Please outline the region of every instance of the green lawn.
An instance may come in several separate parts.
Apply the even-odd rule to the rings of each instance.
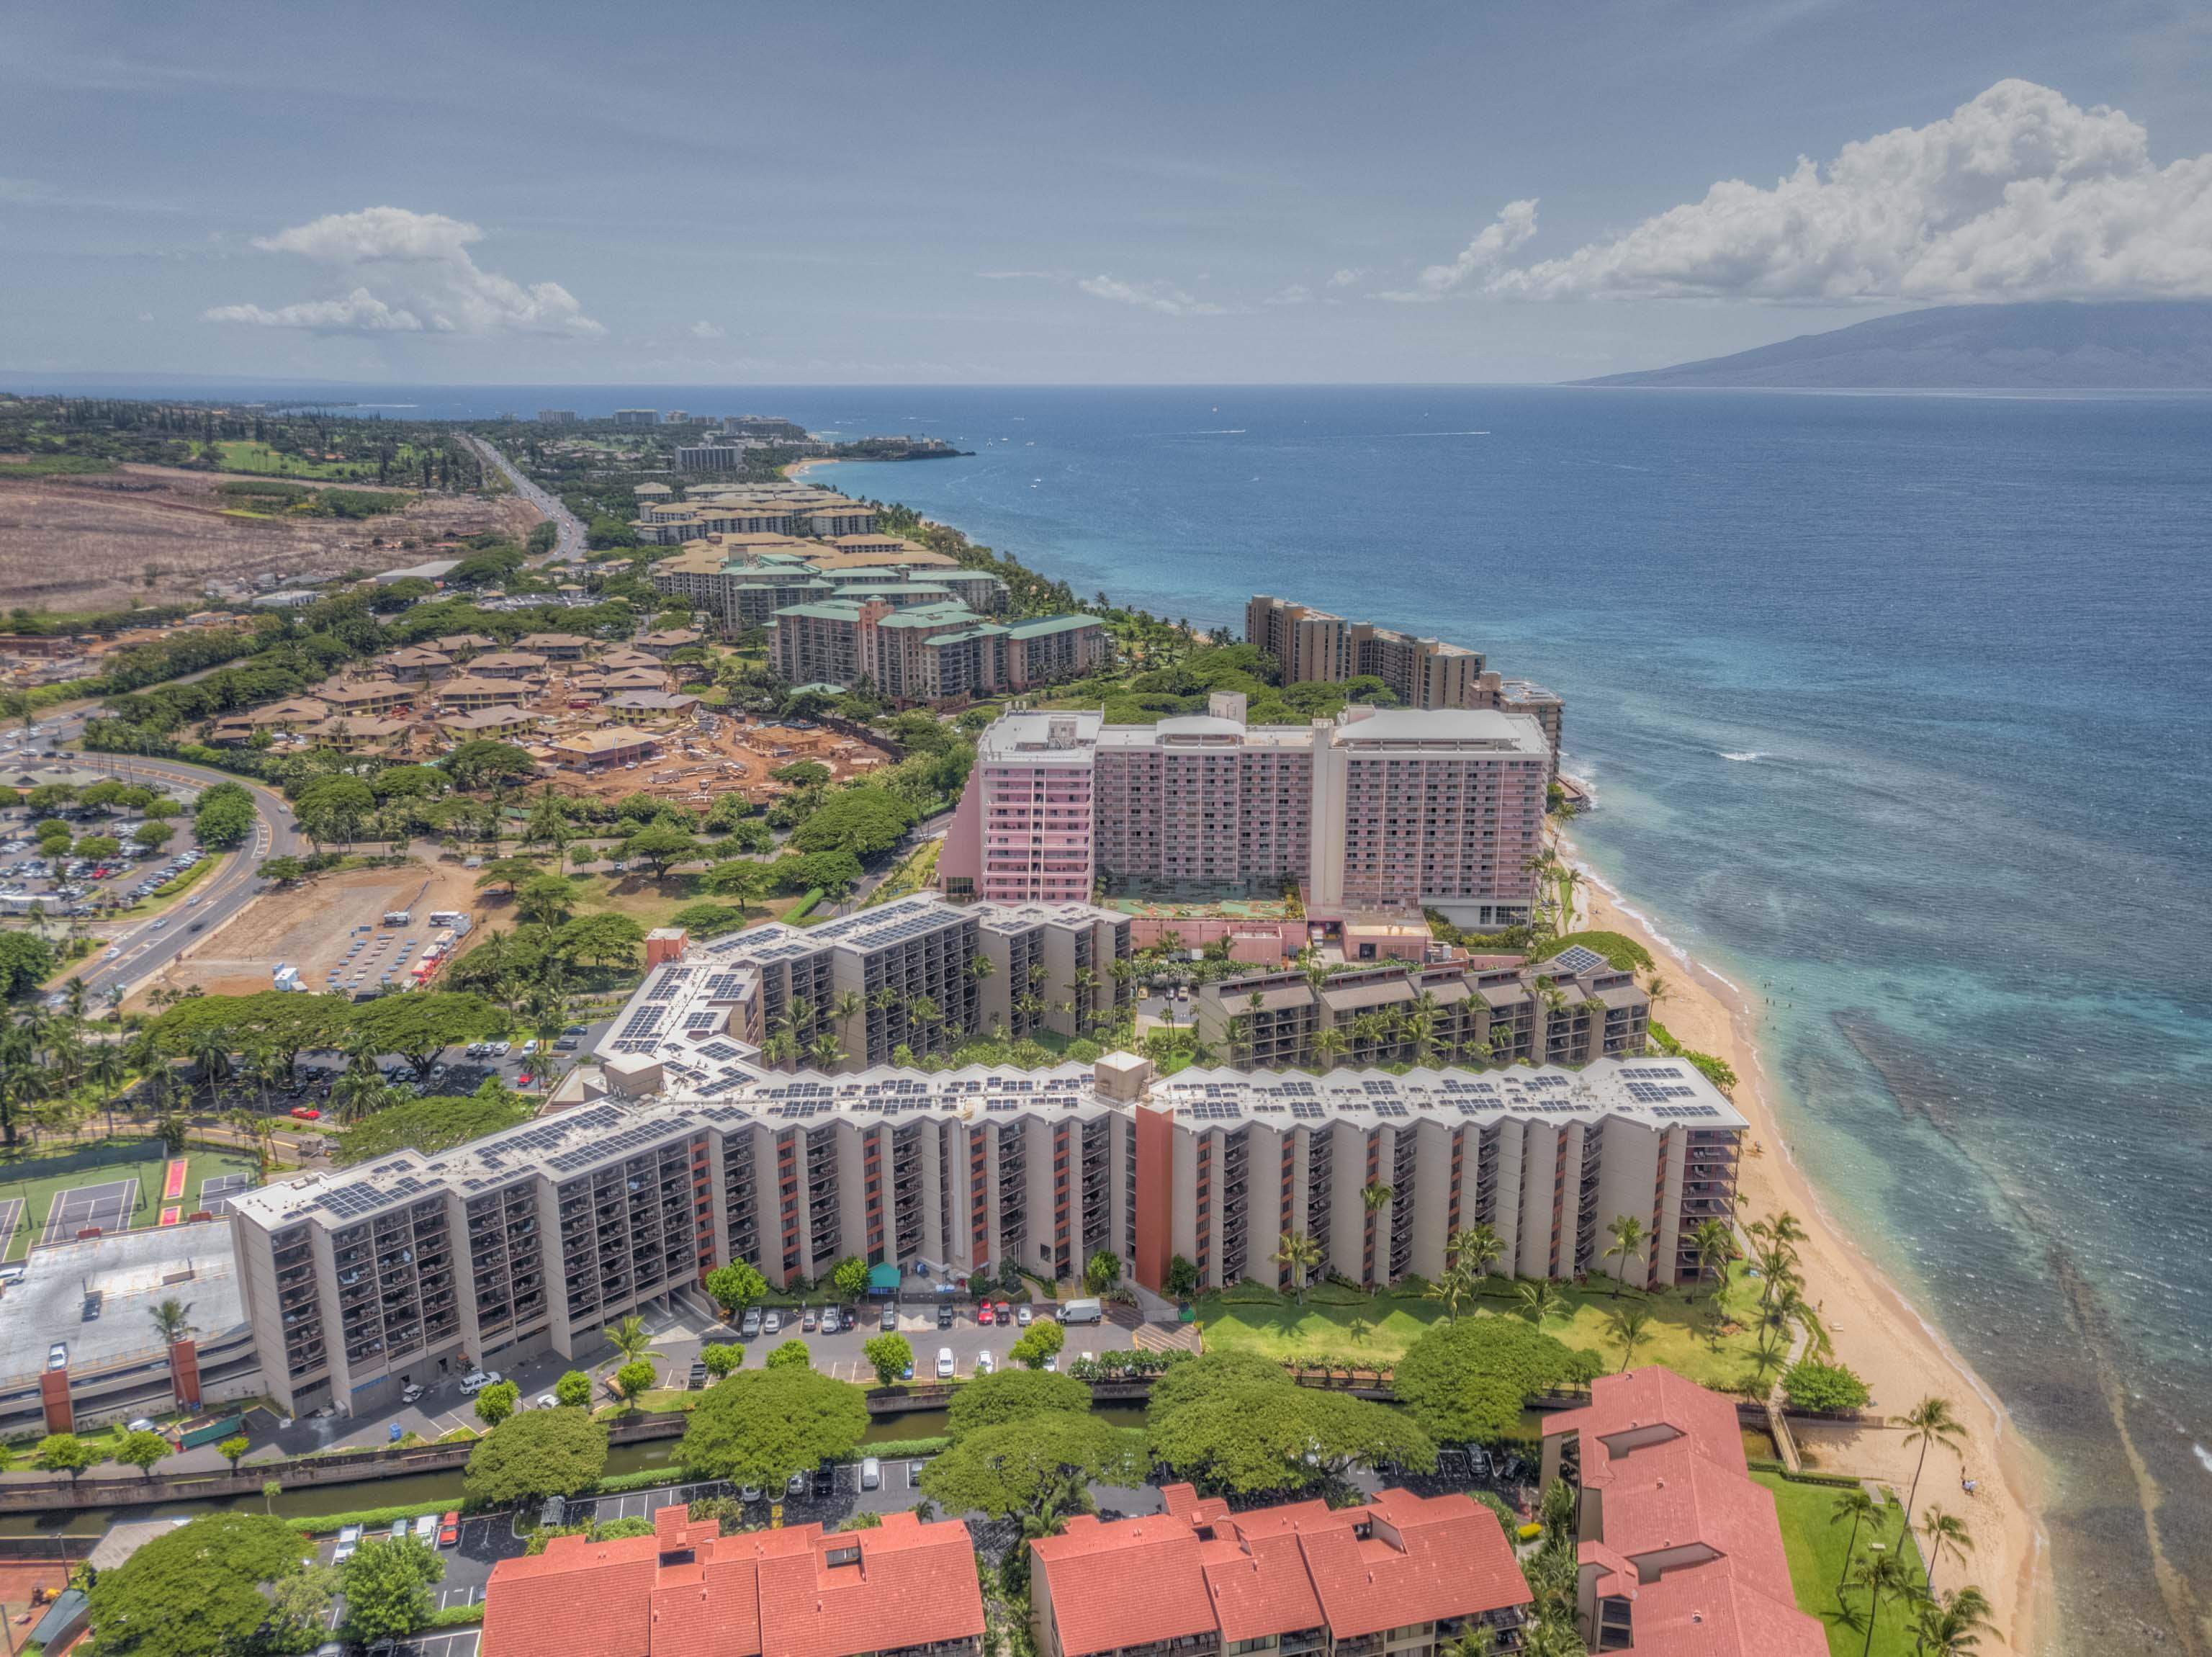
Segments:
[[[34,1154],[27,1146],[0,1158],[0,1200],[26,1198],[26,1210],[0,1253],[0,1258],[21,1258],[42,1232],[52,1199],[61,1191],[137,1175],[141,1204],[130,1222],[136,1228],[158,1221],[163,1176],[169,1155],[158,1140],[137,1138],[111,1140]],[[184,1154],[190,1166],[183,1205],[189,1213],[197,1204],[204,1179],[218,1174],[257,1172],[257,1162],[251,1154],[189,1146]]]
[[[218,443],[220,466],[226,472],[313,481],[374,481],[377,470],[375,461],[310,461],[297,456],[281,454],[264,444],[246,440],[228,440]],[[411,474],[405,469],[415,463],[416,456],[412,445],[402,445],[395,457],[392,472],[395,487],[404,488]]]
[[[1794,1482],[1777,1473],[1753,1472],[1752,1478],[1773,1493],[1798,1605],[1826,1625],[1832,1657],[1858,1657],[1868,1649],[1863,1622],[1839,1618],[1836,1584],[1845,1574],[1845,1547],[1851,1536],[1850,1523],[1830,1523],[1839,1488]],[[1910,1605],[1886,1599],[1876,1619],[1869,1657],[1912,1657],[1915,1648]],[[1863,1525],[1856,1544],[1858,1556],[1864,1557],[1869,1539],[1880,1539],[1901,1552],[1917,1581],[1923,1568],[1913,1538],[1898,1537],[1899,1510],[1893,1504],[1882,1537],[1869,1538]],[[1852,1591],[1847,1597],[1850,1609],[1863,1611],[1867,1600],[1863,1592]]]
[[[1244,1304],[1214,1295],[1201,1299],[1197,1310],[1207,1347],[1255,1350],[1277,1360],[1309,1355],[1391,1363],[1447,1312],[1437,1300],[1361,1295],[1331,1283],[1311,1288],[1303,1309],[1286,1296],[1268,1303]],[[1692,1301],[1673,1290],[1652,1295],[1626,1289],[1617,1297],[1609,1288],[1559,1287],[1572,1316],[1547,1322],[1547,1329],[1572,1347],[1600,1352],[1611,1368],[1620,1368],[1624,1354],[1610,1316],[1616,1307],[1642,1303],[1652,1317],[1632,1356],[1636,1366],[1661,1363],[1703,1385],[1727,1389],[1744,1377],[1753,1342],[1749,1331],[1733,1325],[1728,1313],[1740,1301],[1755,1298],[1755,1290],[1739,1276],[1719,1296],[1704,1290]],[[1502,1279],[1492,1279],[1478,1304],[1480,1313],[1513,1315],[1513,1288]],[[1462,1316],[1480,1314],[1463,1306]]]

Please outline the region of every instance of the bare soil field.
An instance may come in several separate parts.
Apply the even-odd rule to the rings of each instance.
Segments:
[[[362,974],[360,988],[372,988],[404,948],[410,966],[434,933],[427,918],[432,911],[457,910],[470,913],[477,923],[466,943],[482,937],[486,913],[471,873],[457,862],[439,861],[324,875],[260,896],[205,941],[142,986],[130,1004],[138,1006],[159,986],[182,991],[196,985],[209,994],[244,995],[268,990],[277,963],[294,965],[310,990],[323,990],[330,969],[341,969],[340,987],[350,988],[355,973]],[[380,924],[384,912],[410,911],[410,924],[390,929]],[[369,941],[356,953],[350,947],[364,935]]]
[[[588,775],[562,772],[555,786],[562,794],[612,801],[641,792],[695,810],[706,809],[721,795],[738,792],[757,805],[788,791],[789,785],[769,777],[771,771],[804,759],[827,765],[838,783],[893,763],[888,754],[862,741],[825,729],[802,731],[739,721],[726,714],[712,714],[712,734],[690,727],[662,735],[662,754],[637,763],[635,769],[620,768]]]
[[[444,539],[501,529],[523,533],[538,515],[520,499],[438,496],[418,498],[401,513],[365,521],[273,519],[235,515],[216,488],[224,475],[127,465],[113,473],[0,479],[0,607],[87,611],[123,607],[134,600],[151,603],[195,600],[210,581],[250,581],[258,574],[335,576],[355,567],[374,572],[421,562],[437,555],[427,549]]]

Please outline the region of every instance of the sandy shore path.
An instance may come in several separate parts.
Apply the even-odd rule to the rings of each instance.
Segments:
[[[2046,1649],[2052,1629],[2047,1540],[2038,1520],[2041,1473],[2035,1458],[1993,1394],[1831,1218],[1789,1151],[1773,1113],[1771,1080],[1758,1063],[1755,1011],[1723,978],[1686,959],[1603,889],[1564,836],[1560,853],[1590,876],[1582,888],[1589,927],[1626,934],[1650,949],[1668,989],[1656,1016],[1686,1047],[1726,1058],[1741,1078],[1734,1100],[1752,1124],[1741,1179],[1747,1220],[1790,1209],[1810,1234],[1800,1247],[1806,1297],[1832,1332],[1838,1358],[1866,1379],[1874,1393],[1872,1409],[1895,1420],[1928,1395],[1945,1397],[1967,1430],[1958,1452],[1939,1447],[1929,1453],[1916,1503],[1916,1521],[1931,1503],[1966,1520],[1974,1546],[1966,1567],[1946,1563],[1936,1575],[1938,1592],[1972,1581],[1991,1601],[1996,1636],[1984,1639],[1980,1653],[2033,1657]],[[1862,1473],[1892,1483],[1902,1498],[1912,1478],[1917,1447],[1904,1445],[1901,1428],[1803,1433],[1800,1447],[1826,1471]]]

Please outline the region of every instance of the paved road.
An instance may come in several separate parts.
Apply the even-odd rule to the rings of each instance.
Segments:
[[[200,941],[266,888],[255,873],[260,862],[271,856],[302,854],[312,850],[295,829],[280,795],[249,779],[173,760],[87,752],[58,752],[44,758],[46,764],[70,766],[126,781],[160,781],[202,788],[223,780],[239,783],[253,796],[259,815],[252,837],[216,872],[194,886],[195,905],[173,905],[161,917],[124,928],[112,937],[108,949],[82,973],[89,997],[97,1005],[112,984],[129,990]],[[37,734],[59,744],[81,735],[86,715],[81,713],[40,722]]]
[[[585,525],[556,497],[526,478],[494,444],[470,435],[465,439],[485,461],[496,467],[520,495],[557,526],[557,539],[548,560],[555,562],[581,563],[586,552]]]

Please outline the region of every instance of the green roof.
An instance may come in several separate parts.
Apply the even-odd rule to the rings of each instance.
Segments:
[[[1010,636],[1018,638],[1029,638],[1101,625],[1099,618],[1087,614],[1074,613],[1030,619],[1012,624],[1009,629]]]
[[[833,601],[787,606],[774,612],[776,617],[788,616],[852,621],[858,620],[859,606]]]
[[[869,1274],[869,1288],[872,1292],[898,1290],[902,1278],[901,1269],[896,1265],[886,1263],[872,1266]]]
[[[942,604],[923,604],[884,616],[878,624],[883,627],[912,627],[970,624],[981,623],[982,618],[956,601]]]
[[[1005,636],[1008,630],[1001,625],[992,624],[956,632],[934,636],[927,643],[932,646]]]

